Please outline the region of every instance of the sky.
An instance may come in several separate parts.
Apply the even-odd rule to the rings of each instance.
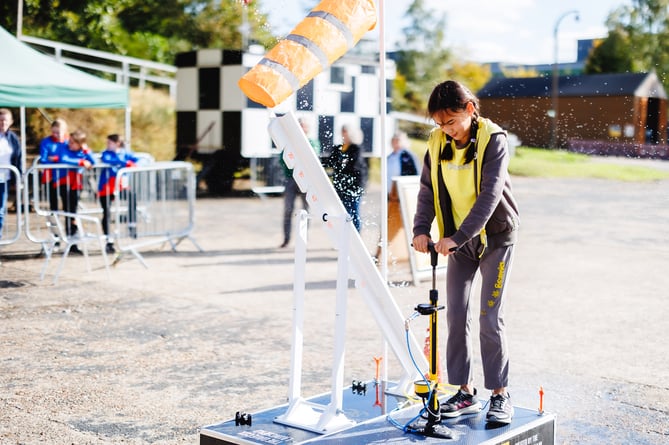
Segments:
[[[607,35],[606,20],[609,13],[620,6],[631,4],[629,0],[426,0],[427,7],[440,13],[446,13],[446,43],[461,59],[478,62],[500,62],[531,64],[553,63],[555,42],[553,34],[558,19],[558,62],[575,62],[577,57],[577,40],[603,37]],[[318,2],[310,0],[263,0],[261,11],[268,13],[273,32],[281,36],[288,34]],[[390,51],[395,45],[398,33],[407,23],[403,17],[412,0],[384,0],[384,23],[386,47]],[[560,20],[564,13],[569,13]]]

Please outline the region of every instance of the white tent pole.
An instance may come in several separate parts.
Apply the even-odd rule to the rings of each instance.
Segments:
[[[21,105],[20,110],[20,126],[21,140],[20,139],[21,146],[21,169],[23,175],[26,171],[26,157],[27,153],[26,146],[26,107]]]
[[[381,251],[381,274],[387,282],[388,268],[387,254],[388,232],[388,201],[387,170],[386,113],[387,105],[386,78],[386,74],[385,70],[386,66],[384,4],[384,0],[378,0],[379,8],[379,52],[380,74],[379,79],[380,113],[381,169]]]
[[[378,0],[379,10],[379,61],[380,65],[379,88],[380,102],[379,100],[380,112],[381,172],[381,262],[381,275],[387,284],[388,278],[387,246],[388,240],[388,189],[386,177],[387,177],[387,165],[386,116],[387,105],[386,76],[385,24],[385,17],[384,0]],[[382,377],[383,381],[388,381],[388,342],[384,341],[382,361]]]
[[[128,146],[130,146],[131,140],[131,107],[129,104],[125,109],[125,141]]]
[[[21,39],[22,35],[22,28],[23,6],[23,0],[18,0],[17,13],[17,31],[16,35],[17,39]]]

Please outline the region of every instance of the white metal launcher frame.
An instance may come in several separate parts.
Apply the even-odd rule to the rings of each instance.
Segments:
[[[332,374],[330,403],[326,406],[312,404],[303,399],[300,394],[302,366],[306,251],[307,241],[307,214],[303,211],[298,220],[299,229],[295,250],[294,311],[288,408],[285,414],[276,418],[276,422],[324,434],[350,427],[354,423],[346,418],[342,410],[347,292],[349,273],[381,331],[384,338],[399,362],[403,372],[393,392],[403,394],[411,392],[413,381],[423,378],[417,369],[407,348],[405,325],[405,320],[390,291],[387,281],[383,278],[339,198],[329,178],[309,143],[294,114],[290,112],[272,120],[269,126],[269,132],[279,150],[283,150],[283,158],[287,166],[293,169],[293,175],[301,191],[307,194],[310,215],[315,219],[321,219],[333,245],[338,251],[338,274],[336,282],[336,306],[334,358]],[[416,354],[413,358],[420,369],[428,369],[427,361],[423,354]],[[409,331],[410,350],[422,352],[422,347]]]

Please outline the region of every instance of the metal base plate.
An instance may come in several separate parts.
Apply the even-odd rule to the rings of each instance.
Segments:
[[[419,440],[424,444],[454,444],[463,445],[476,444],[493,445],[498,444],[555,445],[555,416],[550,414],[540,415],[537,411],[516,407],[512,423],[508,425],[488,425],[485,420],[485,411],[456,418],[441,420],[441,425],[451,433],[451,438],[436,437],[429,435],[406,433],[389,421],[388,416],[399,424],[415,423],[415,418],[422,408],[421,403],[398,409],[407,399],[383,394],[384,385],[368,382],[366,392],[354,391],[349,388],[344,392],[343,409],[346,418],[354,422],[354,426],[329,434],[321,434],[279,423],[274,420],[287,413],[288,404],[251,414],[251,425],[236,425],[234,419],[217,424],[201,427],[199,445],[249,444],[293,445],[307,443],[352,445],[390,442],[396,444],[410,444]],[[330,399],[329,393],[306,399],[316,404],[327,405]]]

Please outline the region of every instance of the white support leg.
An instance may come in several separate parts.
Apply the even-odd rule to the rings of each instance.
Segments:
[[[356,424],[344,415],[343,410],[345,339],[348,285],[349,237],[344,235],[338,248],[338,273],[336,289],[335,346],[333,360],[330,403],[326,406],[306,401],[300,394],[303,343],[304,301],[305,280],[307,216],[300,216],[300,228],[298,240],[296,244],[295,265],[293,336],[291,364],[291,373],[289,387],[289,405],[286,413],[276,418],[275,422],[324,434],[338,431]],[[348,234],[355,229],[349,215],[337,217],[327,217],[331,223],[343,226],[342,233]]]
[[[334,223],[341,226],[340,233],[340,242],[338,248],[338,271],[336,287],[335,326],[334,339],[335,343],[331,385],[331,396],[329,405],[319,420],[316,428],[320,431],[334,431],[354,425],[354,422],[348,419],[343,412],[344,370],[346,326],[347,304],[349,273],[349,249],[351,232],[356,230],[348,214],[345,219],[341,218]]]
[[[303,350],[304,301],[305,289],[305,278],[307,237],[308,215],[306,211],[301,210],[295,223],[297,230],[297,236],[295,248],[295,260],[294,281],[293,290],[294,294],[293,315],[293,325],[291,355],[291,370],[288,399],[290,404],[299,399],[301,395],[301,381]]]

